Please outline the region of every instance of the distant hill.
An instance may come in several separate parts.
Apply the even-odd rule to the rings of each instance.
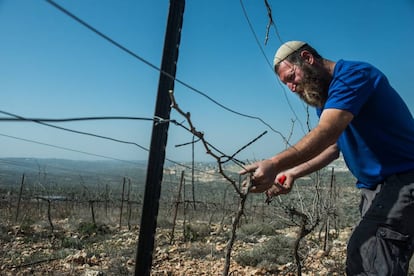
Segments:
[[[26,158],[0,158],[0,187],[4,186],[13,185],[20,183],[23,173],[30,182],[41,179],[45,180],[47,178],[48,182],[63,183],[70,183],[70,181],[79,182],[80,177],[88,183],[98,181],[95,179],[105,179],[109,182],[118,182],[124,177],[134,178],[136,181],[145,182],[146,166],[146,161],[138,161],[124,162],[111,160],[97,161],[72,160],[64,159],[48,159]]]
[[[66,171],[70,170],[82,172],[92,172],[112,170],[137,169],[146,169],[146,161],[127,161],[105,160],[89,161],[81,160],[59,159],[49,159],[27,158],[0,158],[0,170],[27,170],[28,172],[32,171],[47,170],[52,173]]]

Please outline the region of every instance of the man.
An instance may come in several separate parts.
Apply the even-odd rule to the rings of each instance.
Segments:
[[[293,146],[270,158],[247,166],[240,174],[252,173],[252,192],[265,192],[269,196],[288,193],[296,179],[322,168],[338,157],[341,151],[350,170],[357,179],[356,185],[361,191],[361,220],[354,230],[348,243],[346,267],[346,275],[407,275],[409,262],[413,253],[414,235],[414,120],[407,106],[392,87],[382,72],[368,63],[341,60],[334,62],[320,56],[318,52],[305,42],[291,41],[284,44],[277,50],[274,60],[274,69],[282,82],[308,104],[315,107],[319,118],[318,125]],[[286,176],[284,181],[278,181],[282,176]]]

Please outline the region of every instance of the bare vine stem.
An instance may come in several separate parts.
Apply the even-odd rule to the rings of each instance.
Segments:
[[[240,223],[240,219],[244,213],[245,204],[249,192],[252,185],[251,176],[249,173],[247,176],[245,181],[244,179],[245,186],[239,187],[236,181],[225,173],[223,168],[223,164],[231,160],[243,168],[243,163],[234,159],[235,155],[262,137],[266,132],[262,133],[256,138],[230,156],[226,155],[222,153],[205,140],[204,133],[196,129],[191,120],[191,116],[189,112],[184,112],[178,105],[175,99],[173,91],[171,89],[169,93],[171,101],[171,107],[184,117],[188,123],[188,127],[181,125],[195,136],[199,138],[203,145],[206,151],[206,153],[213,157],[217,162],[220,174],[231,184],[239,196],[240,199],[238,209],[232,223],[232,232],[226,248],[224,269],[222,275],[226,276],[229,274],[231,255],[232,250],[236,237],[236,230]]]

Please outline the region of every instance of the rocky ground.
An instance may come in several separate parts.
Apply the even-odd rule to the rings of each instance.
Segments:
[[[134,229],[129,230],[125,228],[121,229],[102,226],[89,233],[64,230],[64,226],[67,221],[62,221],[52,234],[46,225],[36,225],[24,228],[17,226],[7,228],[3,226],[1,230],[0,243],[0,275],[134,275],[138,230]],[[222,275],[224,264],[224,254],[226,246],[226,240],[222,237],[212,236],[198,242],[183,242],[178,239],[173,244],[169,243],[169,230],[158,230],[156,238],[156,244],[151,275]],[[343,231],[332,243],[328,254],[314,245],[309,247],[307,256],[303,263],[302,275],[342,275],[345,256],[345,245],[350,229]],[[296,265],[291,262],[271,268],[243,266],[232,260],[230,270],[230,275],[296,275]],[[234,255],[243,250],[248,250],[269,238],[265,236],[258,236],[248,242],[239,240],[235,244],[233,250]],[[278,235],[292,235],[292,229],[284,233]]]

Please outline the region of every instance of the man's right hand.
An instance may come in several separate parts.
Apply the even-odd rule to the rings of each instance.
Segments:
[[[274,165],[270,159],[265,160],[261,161],[248,165],[242,170],[238,173],[242,175],[248,173],[252,173],[252,179],[251,177],[252,184],[252,188],[251,186],[250,192],[257,193],[261,193],[266,191],[272,186],[275,181],[276,176],[278,172],[277,171]]]

